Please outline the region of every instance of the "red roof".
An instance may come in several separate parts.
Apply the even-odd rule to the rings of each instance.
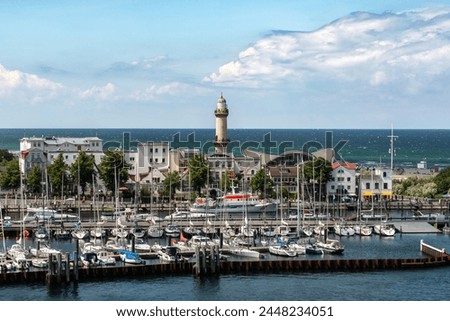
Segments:
[[[336,162],[332,164],[332,169],[334,170],[342,166],[343,167],[350,170],[356,170],[357,165],[353,163],[345,162]]]

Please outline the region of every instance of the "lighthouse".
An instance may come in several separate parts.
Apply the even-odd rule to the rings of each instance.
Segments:
[[[220,97],[217,101],[216,110],[215,108],[216,125],[215,138],[214,142],[216,151],[216,153],[225,154],[227,153],[227,147],[229,140],[227,134],[227,119],[229,112],[227,104],[225,99],[222,93]]]

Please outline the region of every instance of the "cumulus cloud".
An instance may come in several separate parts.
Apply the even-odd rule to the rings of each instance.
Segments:
[[[435,80],[450,76],[450,8],[441,8],[397,13],[374,14],[363,12],[358,12],[348,15],[312,32],[277,31],[263,38],[241,52],[236,59],[221,66],[214,72],[205,77],[203,81],[221,86],[274,87],[284,84],[306,84],[326,82],[353,83],[367,87],[396,86],[410,92],[416,92],[431,85]]]
[[[92,98],[96,100],[110,100],[114,99],[114,96],[116,92],[116,87],[115,85],[111,83],[107,83],[106,85],[101,87],[95,86],[81,92],[80,93],[80,97],[85,99]]]
[[[41,77],[34,74],[27,73],[17,70],[8,70],[7,68],[0,64],[0,97],[4,97],[12,95],[14,93],[19,93],[24,94],[31,101],[47,99],[45,97],[52,97],[64,87],[60,84]],[[24,98],[24,95],[20,96]]]

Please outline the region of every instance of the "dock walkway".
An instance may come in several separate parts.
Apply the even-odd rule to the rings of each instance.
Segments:
[[[397,231],[401,233],[407,234],[410,233],[410,234],[417,233],[442,233],[439,229],[432,225],[427,222],[413,221],[403,221],[399,222],[395,222],[393,223]]]

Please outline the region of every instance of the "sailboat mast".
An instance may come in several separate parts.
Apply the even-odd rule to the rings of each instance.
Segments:
[[[397,137],[398,139],[398,136],[394,136],[393,131],[393,125],[391,125],[391,135],[387,137],[391,138],[390,139],[390,148],[389,152],[391,157],[391,160],[390,169],[393,170],[393,163],[395,151],[394,148],[394,142]]]
[[[2,221],[2,230],[1,230],[3,245],[3,252],[6,253],[6,245],[4,229],[3,213],[3,209],[2,202],[0,202],[0,221]]]
[[[297,235],[299,238],[300,234],[300,194],[300,189],[299,170],[299,164],[298,155],[297,157],[297,162],[296,167],[297,175],[296,180],[297,178]]]

